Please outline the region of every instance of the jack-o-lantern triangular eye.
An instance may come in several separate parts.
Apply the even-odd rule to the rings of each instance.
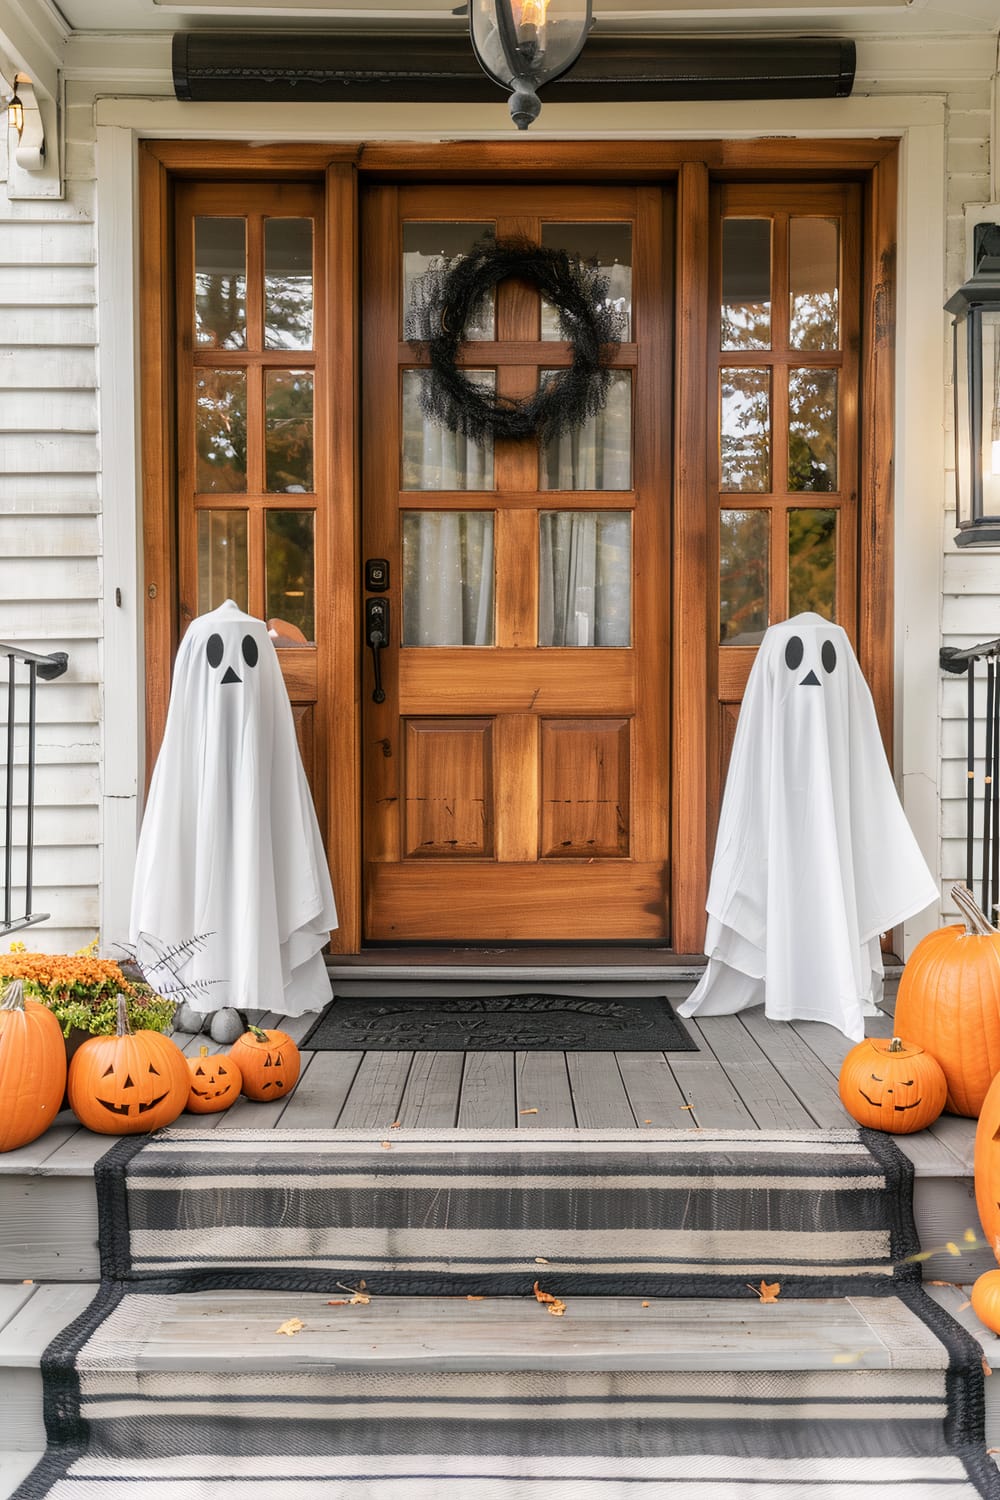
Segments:
[[[103,1077],[107,1077],[113,1075],[114,1071],[114,1066],[110,1064],[106,1069],[102,1076]]]
[[[204,1076],[204,1071],[201,1066],[198,1066],[195,1071],[195,1076],[201,1077]]]
[[[160,1076],[158,1071],[151,1062],[148,1067],[149,1073],[156,1076]]]

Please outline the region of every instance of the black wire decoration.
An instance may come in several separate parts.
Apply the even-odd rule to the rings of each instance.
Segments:
[[[422,383],[421,406],[426,416],[482,446],[489,438],[518,439],[538,435],[544,442],[581,425],[605,406],[611,377],[608,361],[626,326],[625,316],[611,300],[609,280],[598,265],[560,249],[546,248],[520,237],[485,238],[479,240],[465,256],[438,259],[413,285],[405,323],[406,339],[429,357],[429,368]],[[514,399],[473,381],[456,361],[469,324],[485,306],[491,290],[510,277],[533,283],[557,312],[562,338],[571,346],[572,362],[543,379],[532,396]]]
[[[987,919],[997,926],[1000,913],[1000,664],[1000,639],[963,649],[943,648],[940,652],[940,665],[945,670],[956,674],[967,673],[966,718],[966,886],[975,891],[976,781],[975,733],[976,729],[976,662],[983,660],[986,666],[985,742],[983,759],[980,879],[980,907]]]

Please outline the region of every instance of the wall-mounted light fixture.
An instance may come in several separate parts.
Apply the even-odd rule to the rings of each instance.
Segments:
[[[17,91],[17,84],[16,79],[13,86],[14,90],[7,104],[7,120],[8,128],[16,131],[20,142],[24,128],[24,107]]]
[[[470,0],[470,35],[475,56],[486,74],[510,93],[509,110],[518,130],[525,130],[539,114],[541,107],[536,90],[565,73],[580,55],[592,24],[591,0]]]
[[[945,304],[945,310],[953,314],[953,356],[957,546],[1000,546],[1000,225],[980,224],[974,228],[973,274]]]

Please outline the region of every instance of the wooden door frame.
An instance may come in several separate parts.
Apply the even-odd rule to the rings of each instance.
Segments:
[[[250,148],[243,142],[142,142],[139,149],[140,255],[140,354],[147,776],[162,736],[178,634],[173,389],[171,210],[173,178],[326,177],[328,199],[327,261],[331,389],[341,394],[327,404],[328,439],[333,456],[328,559],[341,565],[329,616],[335,627],[327,657],[330,727],[328,848],[341,922],[332,950],[352,954],[361,951],[360,838],[359,549],[358,176],[400,180],[649,181],[676,185],[675,437],[673,471],[671,890],[673,951],[694,954],[701,949],[714,825],[708,796],[714,743],[717,519],[706,504],[709,431],[705,393],[711,181],[842,177],[862,182],[865,202],[862,305],[858,607],[858,656],[873,693],[885,743],[891,750],[893,697],[893,510],[894,346],[898,139],[873,140],[788,138],[720,141],[470,141],[446,144],[388,143],[267,145]]]

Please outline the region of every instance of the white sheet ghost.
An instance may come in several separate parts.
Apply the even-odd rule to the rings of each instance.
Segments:
[[[864,1038],[864,1020],[882,991],[881,933],[937,900],[937,889],[903,813],[883,749],[871,695],[844,630],[813,613],[804,613],[767,630],[750,675],[739,717],[723,801],[707,905],[709,916],[705,946],[710,961],[697,988],[679,1008],[681,1016],[728,1014],[763,1002],[768,1018],[809,1019],[830,1023],[856,1042]]]
[[[170,978],[171,968],[157,964],[165,947],[203,938],[177,972],[192,1006],[207,1013],[225,1005],[297,1015],[324,1007],[332,994],[322,954],[338,918],[315,812],[299,754],[288,696],[266,625],[229,602],[191,622],[177,653],[166,725],[141,828],[131,910],[130,940],[151,982]]]

